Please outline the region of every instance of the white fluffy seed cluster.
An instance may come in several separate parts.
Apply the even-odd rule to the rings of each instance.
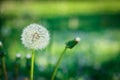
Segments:
[[[30,49],[35,49],[35,50],[39,49],[43,49],[44,48],[48,45],[50,37],[49,38],[49,33],[47,29],[40,25],[36,24],[30,24],[30,25],[26,27],[23,31],[22,36],[21,34],[22,39],[21,37],[22,42],[24,45],[26,47]]]

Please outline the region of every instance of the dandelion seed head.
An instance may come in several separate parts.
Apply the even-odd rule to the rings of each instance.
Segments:
[[[22,39],[22,44],[23,42],[24,46],[30,49],[35,49],[35,50],[39,49],[43,49],[44,48],[48,45],[50,37],[49,38],[49,33],[47,29],[40,25],[36,24],[30,24],[30,25],[26,27],[23,31],[21,41]]]

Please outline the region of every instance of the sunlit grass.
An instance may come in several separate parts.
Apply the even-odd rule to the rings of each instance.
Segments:
[[[12,15],[16,16],[15,15],[19,17],[25,15],[30,14],[30,15],[42,17],[42,16],[47,17],[53,17],[61,15],[67,16],[75,14],[97,14],[106,13],[104,12],[109,13],[107,12],[112,13],[119,12],[120,8],[120,2],[118,1],[102,2],[103,1],[99,2],[100,1],[96,2],[98,1],[94,2],[31,2],[27,1],[29,2],[19,3],[15,2],[11,2],[7,1],[9,2],[4,2],[2,5],[1,10],[4,14],[5,15]],[[15,13],[16,12],[18,13]]]

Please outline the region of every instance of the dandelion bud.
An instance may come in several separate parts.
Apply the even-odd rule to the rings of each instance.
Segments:
[[[30,71],[31,65],[31,56],[32,58],[31,54],[27,54],[26,57],[26,67],[28,71]]]
[[[31,54],[27,54],[26,57],[26,59],[30,59],[31,58]]]
[[[3,57],[5,54],[3,50],[3,46],[1,40],[0,43],[0,57]]]
[[[16,54],[15,66],[15,67],[19,67],[20,65],[21,54],[19,53]]]
[[[2,47],[2,42],[0,40],[0,47]]]
[[[14,76],[15,80],[19,79],[18,78],[19,73],[20,69],[19,71],[20,67],[20,62],[21,54],[19,53],[16,54],[16,59],[14,65]]]
[[[16,58],[21,58],[21,54],[19,53],[17,53],[16,56]]]
[[[73,40],[69,41],[66,43],[66,47],[71,49],[81,40],[79,39],[81,38],[77,37]]]
[[[77,36],[75,39],[76,42],[79,42],[80,40],[79,36],[78,38]]]

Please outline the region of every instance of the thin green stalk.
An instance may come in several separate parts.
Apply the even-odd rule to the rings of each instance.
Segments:
[[[55,76],[57,72],[57,70],[60,64],[60,62],[63,56],[67,49],[66,47],[60,56],[57,62],[52,75],[51,80],[54,80]]]
[[[5,80],[8,80],[7,72],[6,68],[5,61],[4,57],[2,57],[2,62],[4,75]]]
[[[32,56],[31,67],[30,80],[33,80],[34,68],[34,59],[35,55],[34,54],[34,50],[32,50]]]

